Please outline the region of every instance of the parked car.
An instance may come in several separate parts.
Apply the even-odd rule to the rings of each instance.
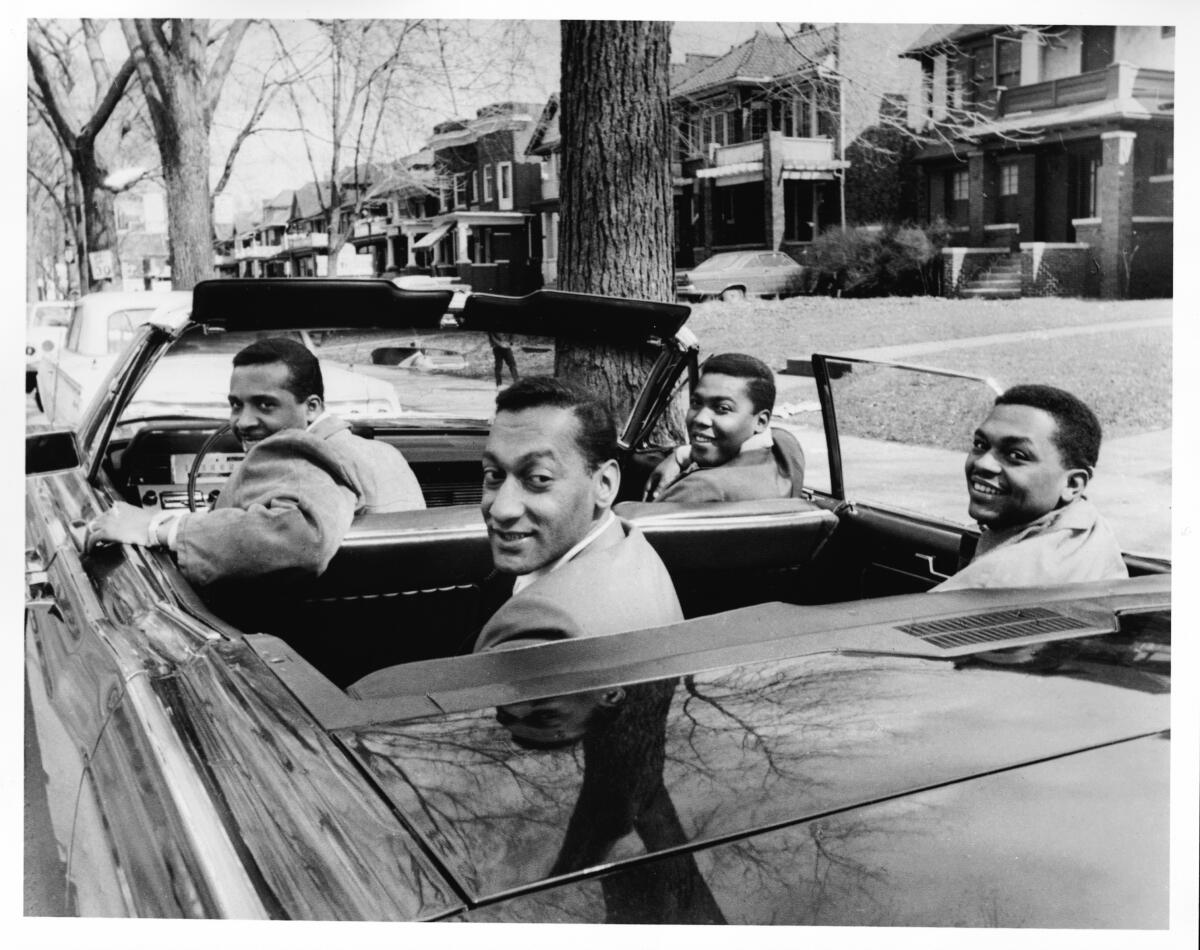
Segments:
[[[44,301],[28,304],[27,309],[26,340],[26,393],[36,392],[37,367],[43,352],[49,352],[62,343],[73,307],[72,301]]]
[[[221,333],[293,330],[355,365],[389,341],[437,333],[449,293],[402,290],[383,280],[210,281],[197,286],[187,326],[141,325],[75,429],[30,434],[26,447],[26,679],[41,767],[27,770],[29,801],[45,801],[64,868],[66,911],[77,915],[394,920],[1164,928],[1168,923],[1171,577],[1166,559],[1128,554],[1129,580],[1034,589],[926,592],[954,569],[971,528],[881,499],[938,443],[967,438],[994,393],[981,379],[814,353],[828,468],[808,498],[686,506],[636,502],[651,465],[669,449],[650,442],[655,422],[694,369],[698,348],[684,306],[541,291],[520,299],[472,295],[453,333],[478,338],[493,329],[539,340],[552,367],[554,340],[572,335],[656,354],[646,385],[622,430],[622,514],[640,525],[669,568],[689,619],[667,628],[471,655],[490,554],[479,511],[479,461],[493,395],[490,360],[472,368],[477,377],[373,368],[433,394],[421,412],[361,421],[362,431],[405,452],[432,508],[358,518],[326,573],[296,603],[278,603],[274,622],[250,627],[205,603],[165,551],[126,545],[86,550],[85,523],[118,500],[155,507],[189,490],[189,470],[221,483],[235,453],[222,443],[203,448],[223,419],[128,413],[147,368]],[[607,701],[577,746],[547,752],[518,745],[496,714],[498,705],[540,703],[550,715],[583,715],[600,691]],[[939,410],[913,452],[895,439],[910,425],[918,398]],[[880,398],[900,384],[906,400]]]
[[[133,340],[137,328],[148,321],[177,328],[187,322],[192,300],[191,291],[139,293],[104,293],[85,296],[75,310],[65,342],[43,358],[39,403],[51,425],[73,425],[96,394],[107,372]],[[225,332],[219,341],[210,338],[203,346],[185,341],[155,367],[129,408],[155,414],[173,413],[212,416],[227,412],[227,386],[230,360],[238,350],[271,330]],[[366,415],[393,415],[401,409],[394,387],[328,360],[322,363],[327,403],[332,411],[351,417]],[[287,333],[312,348],[312,340],[301,331]]]
[[[779,297],[803,293],[806,289],[806,269],[787,254],[775,251],[743,251],[717,253],[692,269],[676,272],[676,295],[679,300],[696,301],[718,298],[724,301],[741,300],[748,296]]]

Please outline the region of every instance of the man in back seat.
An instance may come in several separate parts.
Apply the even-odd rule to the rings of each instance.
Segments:
[[[266,337],[235,354],[229,392],[231,426],[247,451],[245,458],[228,479],[212,511],[156,513],[120,502],[90,525],[89,543],[109,541],[166,546],[177,553],[180,568],[190,581],[202,587],[268,578],[294,582],[320,575],[337,550],[356,513],[425,508],[418,481],[399,452],[388,445],[352,435],[346,422],[324,410],[324,384],[317,357],[298,341]]]
[[[621,482],[615,427],[608,409],[573,385],[548,377],[523,377],[496,396],[497,413],[484,451],[482,509],[496,572],[505,583],[511,577],[511,595],[487,621],[476,642],[475,651],[521,647],[555,640],[602,636],[682,621],[683,617],[673,584],[659,556],[636,527],[617,518],[610,510]]]
[[[745,354],[729,353],[712,356],[704,363],[686,415],[690,445],[679,447],[656,468],[647,483],[646,501],[680,502],[744,501],[771,498],[801,497],[804,471],[804,454],[796,438],[786,430],[769,428],[776,392],[773,373],[761,360]]]

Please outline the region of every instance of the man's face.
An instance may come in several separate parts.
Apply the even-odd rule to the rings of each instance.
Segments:
[[[745,440],[767,428],[771,413],[766,409],[756,412],[747,391],[747,380],[718,373],[704,373],[692,394],[686,419],[693,461],[703,469],[723,464],[736,456]]]
[[[1022,405],[996,405],[976,432],[965,464],[970,517],[992,529],[1002,529],[1028,523],[1075,498],[1086,484],[1088,473],[1083,469],[1067,469],[1055,442],[1057,424],[1053,416],[1044,410]]]
[[[598,690],[500,706],[496,710],[496,720],[506,728],[518,743],[523,746],[549,748],[570,744],[582,738],[594,713],[603,707],[615,705],[624,699],[623,691]]]
[[[484,450],[482,513],[488,532],[495,568],[503,573],[525,574],[555,562],[586,536],[595,521],[610,507],[620,481],[616,461],[610,461],[591,472],[575,441],[579,423],[571,410],[557,407],[537,407],[513,412],[498,412]]]
[[[320,399],[314,395],[305,400],[299,400],[286,387],[289,380],[289,371],[286,363],[276,362],[233,367],[230,384],[229,399],[232,427],[246,449],[270,435],[285,429],[304,429],[320,412]]]

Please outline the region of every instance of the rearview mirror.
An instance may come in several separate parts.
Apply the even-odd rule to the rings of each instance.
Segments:
[[[28,434],[26,438],[26,476],[46,474],[74,469],[80,466],[81,458],[74,430],[64,429]]]

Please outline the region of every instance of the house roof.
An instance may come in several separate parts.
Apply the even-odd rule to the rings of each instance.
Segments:
[[[671,89],[672,97],[687,96],[715,86],[735,82],[765,82],[817,67],[829,50],[833,35],[831,27],[799,33],[789,39],[758,31],[748,40],[688,76]]]
[[[270,199],[264,201],[260,226],[265,227],[273,227],[286,226],[291,215],[294,193],[291,189],[285,189]]]
[[[559,93],[554,93],[549,98],[542,110],[536,126],[526,150],[526,154],[544,154],[552,151],[561,144],[561,137],[559,121]]]
[[[317,183],[311,182],[304,185],[294,193],[294,211],[290,218],[297,219],[306,219],[322,213],[323,209],[328,207],[330,198],[330,182]]]
[[[900,56],[914,56],[927,52],[935,52],[941,47],[961,42],[976,37],[1006,29],[1006,25],[994,24],[935,24],[928,29],[909,47]]]

